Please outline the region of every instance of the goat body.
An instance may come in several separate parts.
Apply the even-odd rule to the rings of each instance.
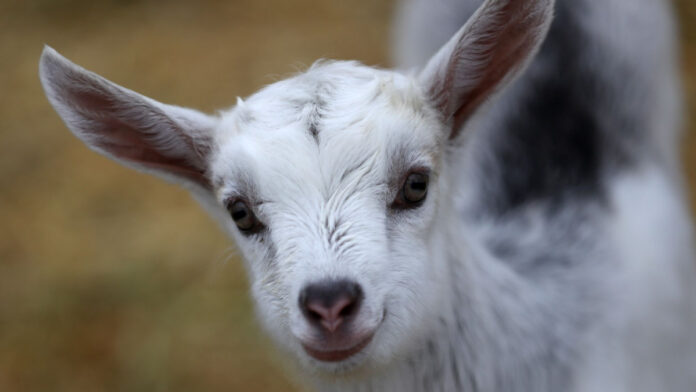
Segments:
[[[187,187],[235,239],[244,256],[260,322],[283,350],[299,359],[298,369],[323,391],[691,391],[696,383],[696,299],[691,227],[684,201],[676,148],[679,106],[671,17],[665,2],[653,0],[511,0],[412,0],[402,3],[397,31],[397,56],[402,66],[423,68],[418,74],[377,69],[352,62],[319,62],[300,75],[272,84],[216,116],[156,102],[86,71],[46,47],[40,63],[40,76],[48,97],[69,128],[90,147],[126,165],[173,180]]]

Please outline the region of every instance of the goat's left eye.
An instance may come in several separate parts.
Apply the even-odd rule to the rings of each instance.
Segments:
[[[412,172],[406,178],[399,193],[394,201],[392,207],[395,208],[402,209],[418,207],[425,199],[427,195],[427,192],[429,177],[426,173]]]
[[[228,204],[227,208],[230,215],[239,229],[246,234],[258,232],[263,226],[256,217],[253,212],[248,206],[247,203],[241,200],[238,200]]]

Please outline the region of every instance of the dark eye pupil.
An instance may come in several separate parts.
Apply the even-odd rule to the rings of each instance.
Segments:
[[[248,215],[246,211],[244,210],[238,210],[232,212],[232,218],[236,221],[240,220],[247,216]]]
[[[426,183],[424,182],[412,182],[408,185],[414,190],[419,191],[425,190],[426,186]]]

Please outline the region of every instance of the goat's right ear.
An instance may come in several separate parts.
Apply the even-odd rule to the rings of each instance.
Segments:
[[[207,189],[211,188],[207,173],[209,156],[212,148],[213,130],[216,124],[215,118],[196,111],[160,103],[117,85],[70,62],[50,47],[45,47],[40,62],[40,78],[48,99],[70,130],[91,148],[127,166],[185,184],[190,184]]]
[[[456,137],[463,124],[486,99],[521,73],[537,51],[546,36],[552,19],[554,0],[486,0],[469,20],[430,60],[419,76],[420,81],[431,101],[441,114],[444,121],[451,126],[450,138]]]

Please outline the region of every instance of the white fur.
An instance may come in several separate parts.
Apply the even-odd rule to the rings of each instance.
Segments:
[[[696,319],[696,294],[693,246],[693,236],[688,213],[680,196],[679,185],[674,183],[658,168],[647,166],[635,174],[619,180],[613,185],[612,204],[616,206],[616,215],[609,221],[608,234],[613,244],[617,262],[611,295],[607,297],[615,311],[601,328],[604,342],[593,347],[585,362],[580,384],[583,391],[689,391],[696,385],[696,341],[693,330]]]

